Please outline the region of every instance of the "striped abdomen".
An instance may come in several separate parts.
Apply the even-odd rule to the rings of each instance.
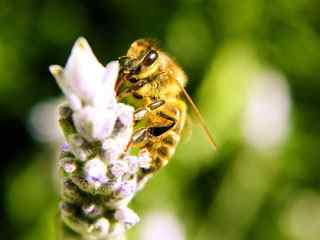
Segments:
[[[176,122],[174,126],[169,130],[155,140],[148,142],[145,146],[149,152],[152,159],[152,165],[151,172],[155,171],[165,166],[174,154],[181,137],[181,133],[184,127],[186,119],[187,112],[186,105],[182,100],[176,99],[175,101],[167,104],[167,107],[173,108],[177,112],[176,117]]]

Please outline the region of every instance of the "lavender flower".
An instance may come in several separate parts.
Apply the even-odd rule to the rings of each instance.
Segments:
[[[64,143],[61,147],[61,151],[66,152],[70,151],[70,145],[68,143]]]
[[[135,179],[132,180],[121,182],[118,188],[119,189],[116,189],[114,196],[119,199],[123,199],[127,198],[132,197],[136,190],[137,184]]]
[[[122,177],[124,174],[128,172],[128,166],[127,162],[117,160],[119,161],[114,161],[109,163],[109,170],[113,177],[118,178]]]
[[[66,225],[85,239],[114,239],[124,234],[125,230],[139,222],[139,217],[127,206],[136,193],[150,177],[141,170],[151,168],[151,159],[146,149],[141,149],[138,155],[131,155],[128,147],[133,131],[134,120],[133,116],[134,110],[131,106],[117,102],[116,95],[114,89],[119,70],[119,61],[112,61],[104,67],[95,57],[87,41],[83,38],[79,38],[74,45],[65,68],[55,65],[50,66],[50,71],[66,97],[67,103],[61,107],[59,122],[67,142],[62,148],[60,162],[62,185],[62,193],[61,216]]]
[[[83,38],[79,38],[76,42],[71,52],[71,54],[64,69],[57,65],[50,66],[50,70],[69,102],[72,110],[77,111],[84,105],[101,106],[112,106],[115,102],[113,87],[117,78],[119,66],[117,61],[111,62],[105,69],[103,66],[95,57],[87,41]]]
[[[131,209],[124,207],[125,208],[120,208],[116,210],[115,215],[115,219],[122,223],[127,227],[125,228],[131,228],[129,227],[133,226],[139,222],[140,220],[137,214],[132,211]]]
[[[76,165],[70,162],[66,162],[65,164],[64,162],[63,168],[65,172],[69,174],[75,171],[76,169]]]
[[[106,174],[107,169],[106,166],[101,160],[97,159],[93,159],[91,160],[90,160],[85,163],[84,170],[85,179],[87,180],[89,184],[93,185],[95,188],[99,188],[100,186],[108,181]]]

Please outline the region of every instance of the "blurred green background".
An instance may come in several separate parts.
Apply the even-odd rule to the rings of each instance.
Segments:
[[[131,205],[141,217],[141,223],[129,232],[128,239],[157,240],[211,239],[218,240],[318,240],[320,236],[320,171],[319,146],[320,126],[319,122],[320,90],[320,0],[245,0],[241,1],[221,0],[140,0],[70,1],[0,0],[0,121],[3,139],[1,146],[1,158],[0,239],[33,240],[54,239],[58,199],[58,185],[55,171],[57,150],[62,142],[60,134],[57,130],[55,110],[62,94],[48,71],[48,66],[55,63],[64,64],[74,42],[78,36],[85,36],[100,60],[105,63],[124,54],[132,41],[142,37],[159,39],[160,46],[178,61],[190,78],[187,89],[196,101],[216,139],[219,146],[219,152],[213,152],[195,121],[190,126],[193,135],[181,143],[174,158],[167,167],[153,178],[143,191],[138,194]]]

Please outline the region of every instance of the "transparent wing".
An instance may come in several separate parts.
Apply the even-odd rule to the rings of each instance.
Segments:
[[[192,120],[190,116],[188,114],[186,120],[186,121],[181,134],[181,139],[183,143],[188,143],[190,141],[192,134],[193,121]]]
[[[215,151],[216,149],[217,151],[217,145],[214,140],[214,139],[211,134],[199,110],[185,89],[179,81],[176,81],[179,87],[180,87],[183,94],[189,103],[193,111],[194,112],[199,124],[202,129],[207,137],[209,142]]]

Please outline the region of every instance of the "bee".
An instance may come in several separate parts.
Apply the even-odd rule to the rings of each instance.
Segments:
[[[208,137],[211,144],[216,150],[216,145],[205,124],[201,114],[184,88],[187,81],[187,76],[172,58],[158,48],[154,41],[146,39],[139,39],[132,43],[125,56],[119,58],[120,68],[119,77],[116,86],[116,91],[119,102],[125,98],[130,99],[134,99],[131,104],[135,107],[134,117],[135,121],[135,131],[132,137],[131,146],[135,146],[147,149],[152,159],[152,165],[149,171],[152,172],[159,170],[166,165],[173,155],[178,144],[187,118],[187,105],[183,97],[188,101],[195,112],[203,129]]]

